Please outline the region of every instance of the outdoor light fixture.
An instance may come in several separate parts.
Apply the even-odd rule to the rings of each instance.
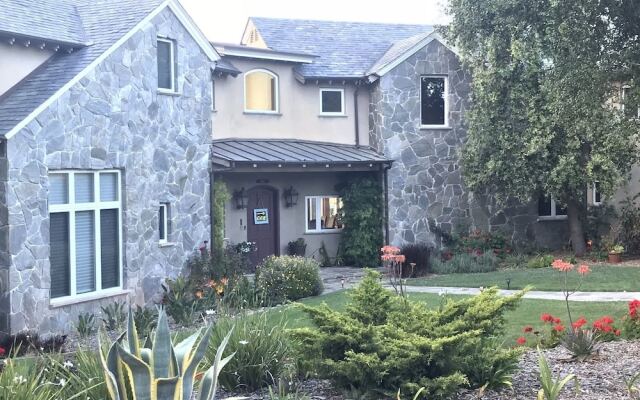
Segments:
[[[299,194],[292,186],[289,188],[284,190],[284,194],[285,202],[286,207],[292,207],[296,205],[297,205]]]
[[[244,187],[243,187],[239,190],[235,190],[233,193],[233,199],[235,203],[237,209],[245,209],[247,208],[248,200],[248,196],[245,191]]]

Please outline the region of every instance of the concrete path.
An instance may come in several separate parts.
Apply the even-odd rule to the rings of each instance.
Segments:
[[[364,275],[364,270],[359,268],[347,267],[329,267],[322,268],[320,273],[325,287],[324,294],[330,293],[344,289],[351,289],[359,283]],[[640,292],[577,292],[570,296],[570,301],[595,301],[599,302],[628,301],[636,299],[640,299]],[[458,295],[474,295],[480,292],[480,288],[437,287],[413,286],[407,286],[407,291],[417,293],[428,293]],[[530,291],[523,297],[530,299],[557,300],[564,300],[564,295],[560,292],[538,291]],[[500,290],[500,295],[509,295],[519,292],[516,290]],[[378,272],[384,273],[383,269],[379,267]],[[392,289],[389,285],[385,285],[386,288]],[[383,278],[383,282],[387,282],[386,278]]]

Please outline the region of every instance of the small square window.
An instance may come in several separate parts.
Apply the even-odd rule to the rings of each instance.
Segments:
[[[169,203],[161,203],[159,207],[159,243],[167,243],[169,234]]]
[[[321,106],[320,115],[344,115],[344,89],[320,89],[320,108]]]
[[[421,125],[429,127],[446,127],[448,124],[447,118],[448,110],[448,83],[446,77],[440,76],[423,76],[421,79]]]
[[[342,207],[342,199],[336,196],[308,196],[306,199],[306,224],[305,228],[306,232],[314,232],[335,231],[343,228],[342,219],[340,215]]]
[[[175,42],[168,39],[157,39],[157,58],[158,88],[162,91],[176,92],[175,77]]]

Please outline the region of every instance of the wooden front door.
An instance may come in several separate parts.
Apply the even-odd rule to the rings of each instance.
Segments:
[[[277,190],[267,187],[255,187],[248,190],[247,223],[247,240],[256,243],[257,250],[251,254],[251,261],[254,266],[258,265],[267,256],[279,254],[278,217]]]

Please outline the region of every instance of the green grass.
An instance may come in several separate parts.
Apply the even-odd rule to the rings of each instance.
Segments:
[[[506,344],[515,344],[515,339],[522,335],[522,328],[527,325],[540,326],[540,314],[549,313],[561,319],[568,324],[566,308],[564,301],[528,299],[523,299],[517,309],[506,314],[507,323],[504,339]],[[591,322],[600,317],[606,315],[612,316],[616,321],[616,326],[619,326],[618,321],[627,311],[627,302],[571,302],[572,316],[576,319],[583,316]],[[288,328],[313,327],[312,322],[303,312],[291,305],[271,311],[271,318],[286,318]],[[345,309],[348,299],[346,290],[303,300],[302,303],[313,306],[326,302],[331,308],[340,311]],[[409,293],[410,300],[423,302],[427,307],[438,307],[442,299],[437,294],[421,293]],[[448,296],[455,300],[464,296]]]
[[[468,287],[486,287],[497,286],[503,289],[507,288],[506,280],[510,278],[510,289],[521,289],[529,285],[533,286],[534,290],[549,291],[562,291],[563,283],[562,273],[550,268],[541,269],[525,269],[499,270],[494,272],[482,273],[449,274],[409,280],[408,285],[425,286]],[[640,291],[640,267],[606,266],[592,266],[591,273],[584,278],[580,291]],[[579,280],[579,275],[575,272],[570,272],[569,287],[574,287]]]

